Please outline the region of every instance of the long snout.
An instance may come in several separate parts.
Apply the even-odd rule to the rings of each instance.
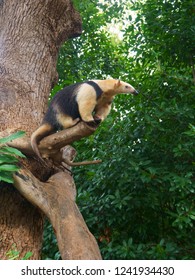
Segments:
[[[128,92],[134,95],[138,95],[140,93],[134,88],[130,88],[132,89]]]
[[[140,93],[136,90],[134,90],[133,94],[136,95],[138,95]]]

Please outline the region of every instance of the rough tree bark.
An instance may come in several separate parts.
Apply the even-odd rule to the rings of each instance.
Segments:
[[[75,203],[75,188],[73,179],[70,173],[62,169],[53,168],[48,161],[48,168],[44,168],[32,157],[33,153],[29,144],[29,137],[40,123],[47,106],[48,97],[51,87],[57,81],[56,62],[60,45],[67,39],[81,34],[81,20],[79,14],[74,9],[70,0],[22,0],[18,1],[12,0],[0,0],[0,121],[1,136],[10,131],[25,130],[28,137],[14,144],[29,156],[21,165],[21,169],[14,176],[15,186],[19,192],[11,185],[0,183],[0,259],[7,259],[6,253],[15,246],[21,258],[30,250],[33,254],[32,259],[39,259],[41,251],[44,215],[50,218],[56,233],[61,254],[63,259],[97,259],[101,258],[95,239],[88,230]],[[68,144],[73,140],[91,134],[94,130],[81,123],[70,131],[70,139],[62,143]],[[47,144],[43,142],[43,148],[49,153],[46,148]],[[65,155],[72,159],[74,155]],[[58,151],[62,146],[55,146]],[[64,156],[59,156],[61,161]],[[64,154],[66,150],[60,152]]]

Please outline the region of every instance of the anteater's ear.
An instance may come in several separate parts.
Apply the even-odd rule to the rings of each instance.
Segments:
[[[115,88],[119,87],[121,85],[121,81],[120,80],[116,80],[118,81],[115,83]]]

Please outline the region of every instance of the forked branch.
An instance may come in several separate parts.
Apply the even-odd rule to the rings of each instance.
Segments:
[[[101,259],[101,255],[95,239],[88,229],[82,216],[75,202],[76,190],[72,176],[68,173],[64,172],[60,172],[50,177],[48,181],[44,183],[39,181],[30,171],[22,167],[19,171],[14,174],[14,185],[23,196],[34,205],[40,209],[50,220],[55,231],[62,259],[67,259],[71,260],[76,259],[84,259],[88,260],[93,259]]]

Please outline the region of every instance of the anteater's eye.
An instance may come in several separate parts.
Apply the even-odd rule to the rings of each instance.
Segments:
[[[125,88],[129,88],[129,86],[125,86]]]

